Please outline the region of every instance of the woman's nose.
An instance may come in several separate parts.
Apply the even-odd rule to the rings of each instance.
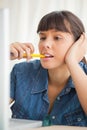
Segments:
[[[43,45],[44,47],[50,49],[52,46],[52,40],[48,41],[50,40],[45,41],[45,43]]]

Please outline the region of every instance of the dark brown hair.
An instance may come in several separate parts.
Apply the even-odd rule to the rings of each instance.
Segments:
[[[65,32],[69,32],[69,33],[73,34],[74,39],[75,41],[78,40],[78,39],[81,35],[84,31],[85,32],[84,26],[82,22],[76,15],[69,11],[65,10],[61,11],[56,11],[49,13],[42,17],[42,18],[39,23],[37,30],[37,34],[38,33],[41,31],[46,31],[51,29],[55,29],[59,31]]]
[[[69,11],[63,10],[65,11],[58,11],[52,12],[48,14],[43,17],[42,18],[38,26],[37,33],[41,31],[46,31],[50,29],[55,29],[59,31],[72,33],[74,37],[75,41],[79,38],[82,33],[86,31],[85,30],[83,24],[79,18],[71,12]]]

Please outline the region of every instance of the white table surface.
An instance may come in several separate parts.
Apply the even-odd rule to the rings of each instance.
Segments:
[[[51,126],[47,127],[35,128],[32,130],[87,130],[87,127],[81,127],[69,126]]]

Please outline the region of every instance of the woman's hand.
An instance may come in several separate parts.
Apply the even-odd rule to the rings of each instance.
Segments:
[[[76,92],[78,96],[78,98],[85,113],[87,116],[87,77],[86,72],[85,74],[81,67],[78,63],[82,60],[84,56],[87,52],[87,38],[86,34],[83,33],[79,39],[74,43],[72,45],[67,52],[65,59],[65,61],[69,70],[70,74],[72,78],[72,80],[74,84]]]
[[[78,63],[82,60],[84,56],[87,52],[87,37],[85,33],[83,33],[78,40],[74,43],[72,45],[69,49],[66,55],[65,60],[66,63],[70,63],[71,62],[72,63],[77,62]]]
[[[22,59],[23,57],[24,52],[27,54],[27,58],[26,56],[27,60],[31,59],[31,58],[30,54],[34,52],[34,48],[32,44],[30,43],[21,43],[18,42],[10,44],[10,58],[11,60],[18,59]]]

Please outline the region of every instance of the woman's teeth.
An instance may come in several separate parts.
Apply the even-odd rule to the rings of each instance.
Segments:
[[[49,58],[54,57],[52,55],[48,54],[44,54],[45,58]]]

